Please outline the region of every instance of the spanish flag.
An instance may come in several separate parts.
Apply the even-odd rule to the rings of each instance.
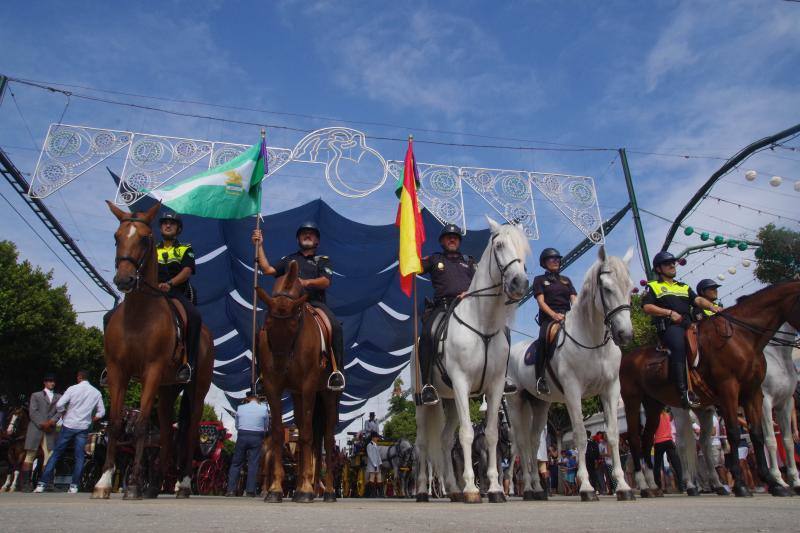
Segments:
[[[401,280],[401,288],[407,296],[411,296],[414,275],[422,272],[421,257],[422,245],[425,240],[425,232],[417,196],[417,188],[419,184],[419,180],[415,158],[413,152],[413,140],[409,138],[403,175],[397,182],[396,193],[400,201],[397,212],[395,225],[399,228],[399,269]]]

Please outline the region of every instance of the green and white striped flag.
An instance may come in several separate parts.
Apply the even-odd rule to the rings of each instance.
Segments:
[[[265,141],[253,146],[235,158],[224,164],[181,181],[149,192],[152,196],[177,213],[217,219],[237,219],[255,215],[260,212],[261,200],[261,183],[266,173],[266,154]]]

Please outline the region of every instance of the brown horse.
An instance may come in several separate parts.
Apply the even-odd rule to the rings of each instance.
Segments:
[[[761,385],[766,373],[766,364],[763,349],[784,321],[796,328],[800,326],[800,280],[770,286],[742,300],[737,304],[699,323],[699,362],[691,377],[703,407],[714,405],[718,407],[724,420],[731,451],[725,457],[726,466],[735,477],[734,492],[735,496],[751,496],[743,482],[738,459],[740,432],[737,416],[740,405],[744,410],[757,460],[759,476],[768,483],[770,491],[774,496],[786,496],[790,493],[770,475],[764,452],[764,440],[762,428],[762,392]],[[655,347],[643,347],[623,356],[620,369],[621,393],[624,402],[637,483],[644,497],[660,495],[652,480],[652,466],[649,452],[659,420],[659,414],[663,405],[680,406],[679,396],[673,383],[667,379],[666,364],[659,364],[665,355],[656,353]],[[643,403],[646,416],[646,423],[643,432],[640,424],[640,407]],[[649,478],[645,478],[641,471],[641,460],[643,450]]]
[[[285,389],[292,394],[296,424],[299,429],[299,462],[297,488],[293,497],[294,502],[309,503],[314,500],[315,479],[319,477],[323,440],[326,457],[334,457],[334,433],[338,418],[339,393],[327,390],[327,379],[331,371],[322,355],[322,339],[320,331],[306,303],[308,296],[303,290],[298,278],[298,264],[292,260],[286,274],[276,280],[271,297],[261,288],[257,289],[260,299],[267,304],[268,311],[264,326],[259,333],[258,354],[261,367],[262,379],[272,415],[271,419],[270,456],[276,460],[269,461],[267,467],[273,470],[265,476],[272,481],[264,501],[271,502],[282,502],[284,471],[282,461],[284,438],[281,397]],[[335,496],[332,469],[328,468],[325,474],[324,502],[334,502]]]
[[[125,295],[123,303],[113,313],[105,330],[104,349],[110,398],[110,424],[108,448],[102,476],[95,486],[92,498],[110,498],[117,440],[123,435],[123,404],[130,380],[137,377],[142,383],[140,412],[134,428],[136,442],[133,475],[125,494],[125,499],[141,499],[142,460],[151,412],[157,395],[160,436],[160,478],[151,481],[147,497],[157,497],[165,473],[169,472],[172,456],[172,426],[175,400],[182,388],[183,394],[179,417],[178,464],[180,479],[176,496],[186,498],[191,492],[192,464],[204,399],[209,388],[213,369],[213,340],[207,328],[203,327],[199,344],[195,371],[191,382],[185,385],[175,384],[174,377],[180,364],[183,347],[179,339],[174,309],[178,311],[182,322],[186,323],[185,312],[179,302],[171,301],[158,289],[157,260],[151,224],[158,212],[160,203],[142,213],[128,213],[107,202],[120,224],[115,234],[116,250],[114,283]]]
[[[9,422],[4,435],[8,442],[8,450],[7,454],[8,466],[7,478],[4,484],[0,488],[0,492],[16,492],[22,465],[26,454],[25,445],[25,441],[27,430],[30,420],[27,406],[22,405],[12,410],[9,414]],[[22,476],[30,476],[31,471],[22,472]],[[23,481],[23,487],[27,486]]]

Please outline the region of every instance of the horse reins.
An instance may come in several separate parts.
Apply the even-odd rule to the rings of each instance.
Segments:
[[[286,320],[297,319],[299,322],[297,329],[293,337],[288,350],[275,350],[272,345],[269,334],[267,337],[267,344],[273,354],[286,356],[287,358],[293,355],[295,346],[298,339],[304,323],[303,318],[303,305],[300,305],[296,313],[292,313],[281,315],[273,314],[270,310],[269,317],[278,320]],[[288,299],[293,302],[297,301],[299,299],[286,291],[280,291],[273,295],[273,297],[283,297]],[[262,329],[266,330],[266,321]]]

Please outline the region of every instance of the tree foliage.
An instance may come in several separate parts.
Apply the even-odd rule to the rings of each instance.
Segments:
[[[763,283],[771,284],[793,279],[800,277],[800,233],[786,228],[778,228],[773,224],[769,224],[761,228],[758,234],[758,238],[762,245],[756,254],[757,264],[755,271],[756,278]]]
[[[393,396],[389,401],[388,419],[385,423],[383,429],[384,437],[389,440],[398,440],[401,438],[405,438],[412,442],[416,441],[416,422],[415,415],[416,409],[413,401],[407,399],[402,396]],[[470,402],[470,418],[473,423],[479,422],[483,416],[480,411],[481,401],[473,399]]]
[[[52,272],[45,272],[27,261],[20,261],[16,246],[10,241],[0,241],[0,354],[0,390],[14,399],[22,395],[26,396],[42,387],[42,375],[49,371],[57,374],[57,388],[62,389],[69,384],[74,383],[76,370],[82,368],[89,371],[92,380],[96,382],[103,367],[102,348],[102,332],[98,329],[77,323],[76,315],[68,296],[66,286],[52,287]]]

